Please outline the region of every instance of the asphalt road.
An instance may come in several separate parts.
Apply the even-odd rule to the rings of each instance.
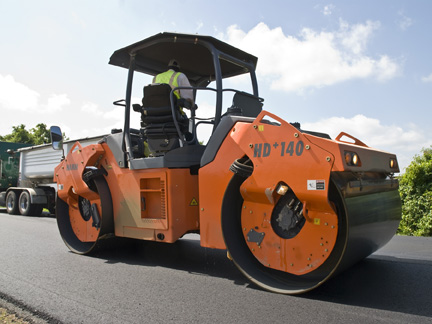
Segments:
[[[174,244],[139,242],[126,242],[121,246],[91,257],[72,254],[64,244],[58,232],[55,217],[38,217],[8,216],[3,208],[0,212],[0,296],[44,317],[50,322],[69,323],[288,323],[432,323],[432,238],[394,237],[388,245],[373,255],[309,293],[299,296],[287,296],[266,292],[249,283],[226,257],[225,251],[206,249],[199,246],[199,235],[190,235]]]

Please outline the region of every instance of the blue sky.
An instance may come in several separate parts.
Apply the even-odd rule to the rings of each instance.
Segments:
[[[304,129],[327,132],[334,138],[342,131],[352,134],[370,146],[397,154],[401,166],[406,167],[414,155],[420,153],[421,148],[432,146],[432,133],[430,129],[432,118],[432,59],[431,21],[432,1],[252,1],[132,1],[96,0],[92,1],[40,1],[0,0],[0,31],[1,35],[0,48],[0,135],[12,132],[12,126],[23,124],[30,128],[42,122],[48,125],[60,125],[70,139],[107,133],[114,127],[123,127],[123,112],[111,104],[125,96],[126,70],[108,65],[108,59],[115,50],[162,31],[211,35],[258,56],[257,71],[260,93],[265,100],[264,108],[291,122],[300,122]],[[197,104],[204,111],[209,108],[209,103],[197,100]],[[150,82],[150,78],[143,78],[143,82]]]

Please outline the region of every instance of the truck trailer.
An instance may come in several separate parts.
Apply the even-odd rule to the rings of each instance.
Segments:
[[[55,213],[56,186],[53,181],[54,169],[61,159],[63,155],[61,151],[52,149],[52,144],[46,144],[34,146],[16,144],[14,151],[9,153],[14,156],[8,160],[12,161],[10,169],[15,170],[16,181],[11,183],[0,192],[0,206],[6,206],[6,209],[9,214],[19,214],[27,216],[40,216],[44,208],[49,210],[50,213]],[[82,145],[94,144],[104,137],[102,136],[97,136],[79,139]],[[74,144],[76,140],[65,141],[65,148],[68,149]],[[2,165],[6,163],[2,160]]]
[[[160,33],[114,52],[108,63],[128,70],[125,98],[114,103],[125,107],[124,128],[109,135],[97,144],[84,146],[79,142],[73,144],[64,160],[55,168],[54,180],[57,184],[57,200],[56,217],[61,236],[71,251],[80,254],[92,254],[109,240],[121,237],[167,243],[173,243],[188,233],[199,233],[201,247],[227,250],[227,255],[247,278],[260,287],[276,293],[297,294],[314,289],[336,274],[366,257],[387,243],[395,233],[401,217],[401,204],[395,175],[399,170],[396,155],[374,149],[344,131],[333,140],[326,134],[302,129],[300,123],[290,123],[263,108],[263,98],[259,97],[256,73],[257,57],[212,37],[193,34]],[[167,64],[175,57],[189,79],[197,101],[197,93],[208,92],[215,94],[211,117],[200,116],[203,112],[195,105],[189,105],[174,94],[180,87],[171,88],[168,84],[152,84],[144,86],[141,102],[133,103],[133,79],[141,73],[154,76],[167,70]],[[237,84],[249,81],[250,92],[224,87],[229,78],[242,77]],[[198,136],[200,126],[211,126],[211,136],[205,144]],[[141,130],[133,131],[130,126],[130,118],[141,118]],[[224,106],[229,93],[233,94],[231,106]],[[59,146],[62,132],[57,131],[58,139],[54,145]]]

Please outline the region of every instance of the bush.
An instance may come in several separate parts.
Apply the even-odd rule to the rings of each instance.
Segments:
[[[420,236],[432,236],[432,147],[422,150],[422,155],[416,155],[404,174],[400,178],[400,186],[399,190],[402,201],[402,219],[398,230],[398,234]]]

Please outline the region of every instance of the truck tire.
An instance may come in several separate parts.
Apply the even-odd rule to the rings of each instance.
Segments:
[[[18,208],[18,201],[16,193],[13,191],[9,191],[6,197],[6,207],[8,214],[15,215],[17,215],[19,211]]]
[[[42,205],[36,204],[32,204],[30,194],[26,191],[24,191],[20,194],[18,206],[20,214],[24,216],[40,216],[42,211]]]
[[[6,206],[6,193],[4,192],[0,192],[0,206]]]

